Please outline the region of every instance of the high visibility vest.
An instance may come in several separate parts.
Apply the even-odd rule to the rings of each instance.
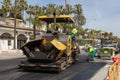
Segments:
[[[89,50],[89,51],[91,54],[93,50],[92,46]]]
[[[93,47],[91,46],[89,46],[89,53],[92,53],[93,49]]]

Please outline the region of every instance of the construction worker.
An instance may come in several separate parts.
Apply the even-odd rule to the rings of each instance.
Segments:
[[[92,46],[89,46],[87,52],[88,50],[88,54],[87,61],[88,61],[88,63],[91,58],[91,56],[93,48]]]
[[[70,35],[72,39],[73,44],[73,48],[76,49],[76,41],[75,37],[77,33],[78,32],[76,28],[73,28],[71,34]]]
[[[72,39],[74,39],[77,33],[78,32],[76,28],[74,28],[73,27],[72,32],[70,35]]]
[[[95,55],[97,51],[97,48],[94,47],[92,50],[92,52],[91,57],[93,61],[95,56]]]
[[[95,56],[95,55],[97,51],[97,48],[90,46],[89,45],[88,50],[89,53],[87,61],[90,60],[91,57],[93,61]]]
[[[89,53],[91,54],[93,49],[92,45],[91,47],[90,45],[88,48]]]

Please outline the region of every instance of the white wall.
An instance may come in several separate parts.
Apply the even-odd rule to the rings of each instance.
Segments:
[[[14,39],[11,39],[11,44],[12,45],[8,46],[8,40],[6,39],[0,39],[0,51],[3,50],[9,50],[14,48]],[[4,28],[0,27],[0,35],[2,35],[4,33],[8,33],[12,35],[13,38],[14,36],[14,29],[8,28]],[[17,30],[16,39],[16,48],[17,46],[17,37],[19,34],[23,34],[24,35],[28,38],[27,43],[29,41],[30,35],[28,33],[26,34],[25,32],[32,32],[34,31],[22,30],[18,30],[17,28],[16,32]],[[42,32],[39,38],[41,38],[41,35],[44,35]]]
[[[0,50],[2,51],[14,49],[14,39],[11,39],[11,45],[8,45],[8,39],[0,39]],[[14,36],[14,29],[4,28],[0,28],[0,35],[2,35],[4,33],[8,33],[12,35],[13,38]],[[17,46],[17,37],[19,34],[23,34],[28,37],[28,35],[26,35],[24,30],[19,30],[21,31],[17,30],[18,32],[16,35],[16,48]]]
[[[11,45],[8,46],[8,40],[5,40],[1,39],[0,42],[0,50],[9,50],[13,49],[14,40],[11,40]]]

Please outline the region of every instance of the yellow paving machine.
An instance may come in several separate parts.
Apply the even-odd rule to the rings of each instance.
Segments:
[[[78,46],[79,45],[75,44],[75,40],[74,42],[69,34],[68,35],[64,33],[58,33],[60,32],[51,33],[49,32],[44,34],[41,39],[37,39],[37,40],[30,41],[25,44],[20,48],[27,57],[28,58],[24,61],[21,61],[21,63],[19,65],[20,68],[26,70],[42,70],[53,71],[57,71],[59,72],[64,70],[74,62],[78,59],[80,51]],[[48,23],[60,22],[64,23],[63,22],[73,23],[74,22],[72,18],[70,16],[66,16],[64,15],[62,16],[58,16],[54,17],[53,15],[53,17],[49,16],[39,16],[39,20],[40,20],[44,21]]]

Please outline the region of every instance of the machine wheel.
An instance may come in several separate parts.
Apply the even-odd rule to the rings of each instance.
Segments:
[[[60,69],[62,71],[66,69],[66,65],[67,65],[65,60],[62,64],[61,62]]]
[[[80,52],[78,48],[77,48],[73,50],[72,54],[72,58],[76,61],[80,58],[79,57]]]

